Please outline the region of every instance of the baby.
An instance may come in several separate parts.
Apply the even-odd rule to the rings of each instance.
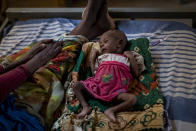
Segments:
[[[112,102],[116,103],[116,105],[104,111],[104,113],[111,121],[116,122],[115,113],[121,111],[125,110],[129,108],[135,104],[137,100],[135,95],[127,92],[129,87],[132,83],[133,77],[130,72],[130,68],[132,71],[134,76],[138,76],[138,68],[133,54],[131,51],[127,51],[123,52],[127,43],[127,39],[124,33],[118,30],[109,30],[102,35],[99,42],[101,51],[93,50],[90,57],[90,63],[91,69],[94,74],[95,71],[95,75],[91,77],[84,81],[79,81],[75,83],[73,89],[76,96],[79,100],[83,107],[82,111],[76,117],[81,118],[91,112],[91,108],[88,104],[85,99],[86,96],[89,95],[95,98],[108,102]]]

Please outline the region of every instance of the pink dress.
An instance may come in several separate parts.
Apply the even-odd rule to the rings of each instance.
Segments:
[[[130,84],[130,80],[132,79],[132,76],[130,72],[130,63],[128,59],[128,58],[123,55],[119,54],[111,54],[107,53],[109,54],[104,54],[98,57],[97,62],[96,62],[98,65],[98,69],[95,75],[96,76],[91,77],[84,81],[82,81],[85,87],[95,98],[100,99],[104,101],[110,101],[120,94],[120,93],[127,92]]]

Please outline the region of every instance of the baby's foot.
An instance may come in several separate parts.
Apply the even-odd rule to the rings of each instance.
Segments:
[[[78,119],[84,118],[83,117],[91,112],[92,108],[89,106],[85,106],[85,108],[84,106],[82,110],[77,116]]]
[[[111,121],[116,123],[117,121],[115,117],[114,112],[110,109],[108,109],[104,111],[104,113]]]

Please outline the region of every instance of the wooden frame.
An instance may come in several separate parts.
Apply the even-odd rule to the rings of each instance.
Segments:
[[[196,28],[196,7],[195,9],[183,8],[109,8],[109,12],[112,17],[115,18],[128,18],[132,19],[137,18],[148,18],[175,19],[192,19],[193,27]],[[83,8],[8,8],[6,12],[8,19],[11,20],[31,19],[38,18],[51,18],[64,17],[74,19],[81,19],[81,15],[83,10]]]
[[[155,18],[168,19],[192,19],[192,27],[196,29],[196,8],[192,9],[186,8],[109,8],[109,12],[112,17],[115,18],[124,18],[128,19],[143,18],[150,18],[157,19]],[[61,17],[73,19],[81,19],[81,15],[83,10],[83,8],[7,8],[6,13],[7,17],[3,23],[0,27],[0,32],[1,34],[3,29],[7,24],[9,22],[13,22],[19,20],[29,19],[44,18],[56,18]]]

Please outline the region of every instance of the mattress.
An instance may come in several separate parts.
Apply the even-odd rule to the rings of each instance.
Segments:
[[[128,39],[132,39],[144,37],[148,38],[150,42],[150,49],[156,72],[159,82],[159,86],[160,90],[164,96],[165,100],[164,108],[168,119],[168,126],[167,131],[172,129],[181,131],[188,130],[196,130],[196,112],[195,114],[196,106],[196,30],[184,24],[178,22],[156,21],[133,21],[127,20],[125,21],[117,21],[118,28],[126,33]],[[60,35],[65,33],[69,33],[81,20],[72,20],[64,18],[53,18],[51,19],[43,19],[23,21],[16,22],[3,39],[0,46],[0,56],[12,54],[22,49],[26,46],[35,41],[39,41],[45,39],[53,39]]]

